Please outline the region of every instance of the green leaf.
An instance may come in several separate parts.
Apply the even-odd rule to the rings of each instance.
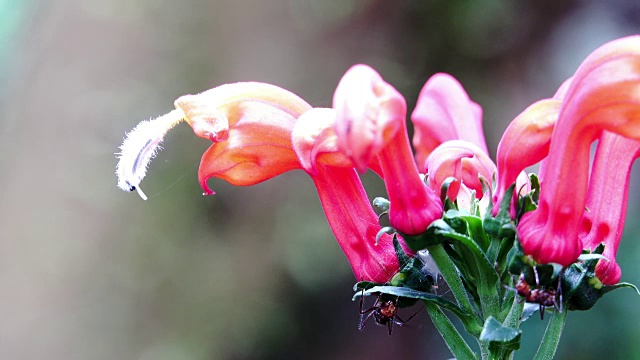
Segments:
[[[528,303],[524,302],[524,308],[522,313],[521,320],[523,322],[527,320],[534,314],[538,311],[540,310],[540,305],[536,303]]]
[[[522,330],[504,326],[491,315],[485,322],[483,329],[478,340],[485,342],[489,342],[489,347],[492,353],[500,352],[501,353],[509,353],[520,348],[521,331]]]
[[[355,291],[366,290],[376,286],[381,286],[385,284],[366,281],[359,281],[361,282],[357,282],[353,287],[353,291]]]
[[[439,235],[442,232],[449,232],[454,231],[448,223],[441,219],[433,221],[425,233],[418,235],[413,235],[401,234],[407,246],[414,251],[421,251],[429,246],[438,245],[446,241],[446,237]]]
[[[424,301],[425,306],[431,318],[434,325],[440,333],[448,347],[456,359],[461,360],[478,360],[477,356],[469,346],[451,321],[438,306],[428,301]]]
[[[486,233],[495,239],[501,239],[508,236],[512,236],[512,234],[503,232],[506,230],[509,232],[510,228],[505,228],[504,225],[512,223],[510,212],[513,195],[513,190],[515,187],[515,183],[508,188],[500,205],[498,213],[496,217],[492,217],[492,213],[489,211],[485,214],[485,218],[483,224]]]
[[[499,277],[494,267],[477,243],[467,236],[456,232],[451,229],[447,230],[438,230],[434,233],[450,238],[457,248],[457,252],[461,255],[463,262],[456,264],[465,277],[465,284],[470,289],[477,288],[477,296],[472,292],[474,299],[479,300],[482,308],[483,316],[496,315],[500,312],[500,297],[498,288],[500,288]],[[468,279],[471,275],[475,280]],[[469,287],[470,283],[474,283],[474,286]]]
[[[532,190],[527,194],[520,197],[517,203],[516,214],[516,219],[520,220],[519,219],[527,212],[535,210],[537,207],[539,202],[540,188],[540,183],[537,175],[532,173],[529,177],[530,182]]]
[[[591,253],[580,255],[586,258],[584,261],[575,263],[565,270],[562,281],[564,296],[570,310],[587,310],[593,307],[598,300],[605,294],[611,291],[621,288],[629,288],[634,289],[639,295],[640,292],[636,286],[628,283],[621,283],[611,286],[603,285],[601,281],[595,276],[595,267],[600,258],[598,257],[604,250],[604,246],[602,243]]]
[[[615,285],[609,286],[603,286],[603,293],[606,293],[617,289],[624,288],[630,288],[636,291],[637,294],[640,295],[640,290],[634,285],[630,283],[624,282],[622,282]]]
[[[461,219],[465,221],[471,237],[485,252],[489,245],[489,240],[484,232],[482,220],[480,217],[472,215],[462,211],[450,210],[445,213],[444,218],[449,220],[454,218]]]
[[[452,228],[447,229],[441,228],[435,230],[435,234],[447,237],[464,246],[473,254],[479,272],[483,272],[494,278],[497,272],[496,271],[491,263],[477,243],[467,236],[456,232]]]
[[[393,286],[401,286],[410,288],[421,291],[430,291],[436,278],[424,272],[425,264],[420,256],[409,257],[405,252],[399,242],[398,237],[394,235],[393,240],[393,244],[400,267],[400,271],[394,275],[389,284]]]

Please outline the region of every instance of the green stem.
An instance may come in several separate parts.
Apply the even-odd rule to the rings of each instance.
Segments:
[[[523,311],[524,307],[524,302],[519,300],[518,296],[514,296],[513,302],[509,312],[504,320],[503,325],[508,327],[515,328],[519,328],[521,321]]]
[[[551,360],[554,356],[563,330],[568,312],[566,309],[561,313],[555,311],[553,316],[549,322],[541,343],[533,360]]]
[[[428,301],[424,301],[425,306],[435,326],[440,333],[449,349],[456,359],[463,360],[472,359],[477,360],[477,357],[461,335],[450,320],[438,306],[433,303]]]
[[[481,359],[486,360],[493,360],[491,357],[491,353],[489,349],[489,344],[488,342],[484,342],[478,341],[480,348],[481,355]]]
[[[499,317],[500,307],[500,301],[497,289],[500,284],[496,280],[498,279],[492,279],[492,276],[479,267],[478,269],[480,280],[478,284],[478,294],[480,298],[480,302],[482,309],[482,316],[486,319],[490,316]]]
[[[458,273],[458,271],[453,262],[447,254],[442,245],[435,245],[427,248],[444,279],[448,285],[456,300],[461,308],[470,314],[474,314],[475,312],[468,298],[467,293]]]

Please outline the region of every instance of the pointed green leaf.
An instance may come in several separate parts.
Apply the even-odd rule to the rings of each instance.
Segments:
[[[527,320],[534,314],[538,311],[540,310],[540,305],[535,303],[528,303],[524,302],[524,308],[522,313],[521,320],[523,322]]]
[[[640,295],[640,290],[634,285],[630,283],[624,282],[622,282],[615,285],[607,286],[603,286],[603,293],[606,293],[617,289],[624,288],[630,288],[636,291],[637,294]]]
[[[489,342],[489,347],[492,352],[500,352],[509,353],[514,350],[518,350],[520,346],[521,330],[504,326],[498,321],[494,317],[490,316],[485,322],[483,329],[478,340],[485,342]]]

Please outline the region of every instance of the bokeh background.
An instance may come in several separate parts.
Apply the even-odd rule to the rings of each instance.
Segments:
[[[215,179],[211,185],[219,194],[204,198],[196,180],[197,163],[208,142],[193,136],[187,125],[171,131],[143,186],[150,199],[146,202],[116,188],[114,155],[125,133],[141,120],[169,112],[175,98],[229,82],[252,80],[273,83],[295,92],[316,106],[330,106],[333,90],[347,67],[360,62],[372,65],[413,104],[422,85],[430,75],[441,70],[455,75],[484,110],[484,126],[489,147],[493,153],[507,123],[530,103],[553,94],[562,81],[571,75],[586,55],[608,40],[640,32],[640,2],[633,0],[543,0],[396,0],[192,0],[170,1],[136,0],[0,0],[0,353],[1,359],[248,359],[447,358],[451,357],[424,312],[389,338],[385,329],[369,324],[362,333],[357,330],[359,303],[351,301],[354,278],[328,227],[310,180],[299,170],[250,188],[236,188]],[[591,312],[570,314],[557,358],[640,358],[640,298],[628,289],[606,296]],[[638,174],[633,175],[626,233],[619,255],[624,280],[640,285]],[[524,346],[517,358],[530,359],[547,323],[534,319],[525,324]],[[384,195],[380,182],[368,175],[364,177],[370,196]]]

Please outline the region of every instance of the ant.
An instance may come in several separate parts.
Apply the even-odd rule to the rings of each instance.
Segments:
[[[364,289],[360,301],[359,314],[362,316],[358,328],[360,331],[364,328],[368,321],[372,316],[377,324],[383,325],[387,325],[389,334],[391,336],[394,323],[401,326],[407,323],[421,311],[424,307],[419,310],[408,318],[406,321],[400,318],[397,314],[399,309],[398,304],[399,296],[394,300],[383,301],[382,298],[383,294],[381,292],[373,306],[366,310],[363,310],[364,296]]]
[[[542,289],[538,288],[532,289],[525,279],[524,274],[521,274],[515,289],[518,295],[524,298],[523,301],[539,304],[540,308],[540,316],[542,321],[544,318],[544,308],[553,306],[558,312],[562,312],[562,298],[561,277],[558,278],[558,282],[557,289]],[[539,279],[537,271],[535,267],[533,267],[536,281],[536,287],[539,287]]]

